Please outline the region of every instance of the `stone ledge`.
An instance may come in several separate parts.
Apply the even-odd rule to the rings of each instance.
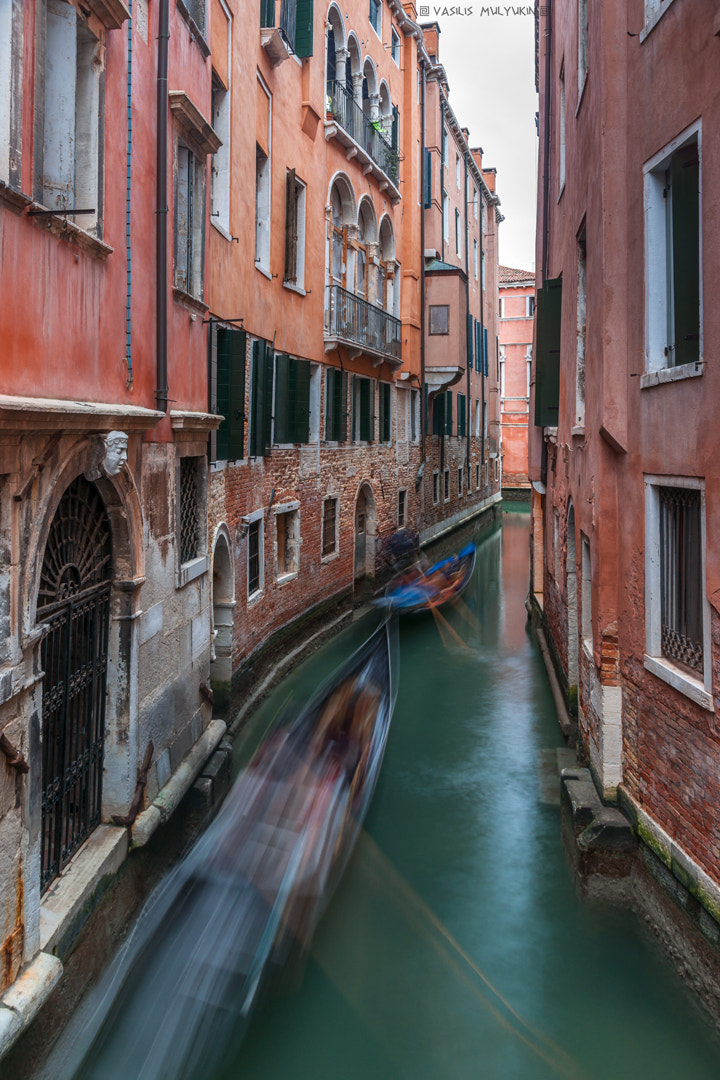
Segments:
[[[128,835],[126,829],[110,825],[101,825],[96,829],[45,894],[40,911],[40,948],[46,952],[54,951],[87,905],[101,880],[107,875],[116,873],[126,856],[128,849]]]
[[[6,992],[0,1005],[0,1057],[2,1057],[22,1031],[30,1024],[50,995],[62,976],[63,966],[59,959],[42,951],[32,962]]]

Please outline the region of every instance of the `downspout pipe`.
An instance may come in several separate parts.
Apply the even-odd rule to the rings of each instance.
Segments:
[[[132,0],[128,0],[127,5],[130,12],[127,31],[128,49],[127,76],[127,146],[126,169],[126,352],[127,375],[126,382],[128,389],[133,386],[132,344],[132,273],[131,230],[131,186],[132,164],[132,35],[133,31],[132,10]]]
[[[480,195],[480,336],[481,358],[481,415],[480,420],[481,434],[481,464],[484,471],[485,459],[485,419],[486,407],[485,384],[485,371],[486,359],[484,324],[484,238],[482,227],[483,215],[483,196],[481,190]],[[488,214],[490,211],[490,205],[488,205]]]
[[[167,179],[168,96],[169,8],[170,0],[159,0],[158,64],[157,85],[157,170],[156,245],[156,332],[157,376],[156,405],[158,410],[166,413],[168,401],[167,366],[167,229],[168,208]]]

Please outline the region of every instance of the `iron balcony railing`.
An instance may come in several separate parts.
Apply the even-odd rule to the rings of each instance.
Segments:
[[[344,84],[338,81],[329,81],[327,88],[329,109],[337,122],[372,159],[387,176],[397,185],[398,180],[399,166],[399,154],[385,134],[368,117],[355,101],[353,95]]]
[[[296,0],[280,0],[280,21],[277,27],[289,46],[294,52],[296,35]],[[263,29],[276,27],[275,16],[276,0],[261,0],[261,15],[260,24]]]
[[[341,338],[392,358],[401,359],[401,321],[379,307],[349,292],[337,284],[329,286],[329,298],[328,311],[329,315],[328,336]]]

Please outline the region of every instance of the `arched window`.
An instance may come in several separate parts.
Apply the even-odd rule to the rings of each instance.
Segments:
[[[345,255],[346,235],[343,219],[343,212],[342,199],[337,185],[333,185],[331,201],[332,209],[331,267],[332,283],[345,286],[346,278],[346,259]]]
[[[358,216],[355,279],[355,293],[369,300],[374,300],[371,276],[372,272],[372,256],[377,249],[377,227],[373,208],[369,200],[365,199],[360,204]]]
[[[390,219],[386,215],[381,222],[379,238],[379,257],[377,303],[390,313],[396,314],[399,307],[399,291],[396,287],[396,279],[397,265],[395,261],[395,248],[393,228]]]

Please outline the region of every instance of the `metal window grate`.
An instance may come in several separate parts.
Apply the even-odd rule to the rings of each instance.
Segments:
[[[323,505],[322,538],[322,556],[326,556],[334,553],[336,549],[337,511],[337,499],[326,499]]]
[[[181,562],[185,563],[197,557],[199,552],[198,535],[198,458],[181,458],[180,467],[180,538]]]
[[[663,655],[703,674],[702,592],[701,492],[697,489],[659,487],[660,515],[661,611],[661,650]]]
[[[250,595],[259,590],[260,586],[260,521],[254,521],[249,525],[248,540],[248,594]]]

